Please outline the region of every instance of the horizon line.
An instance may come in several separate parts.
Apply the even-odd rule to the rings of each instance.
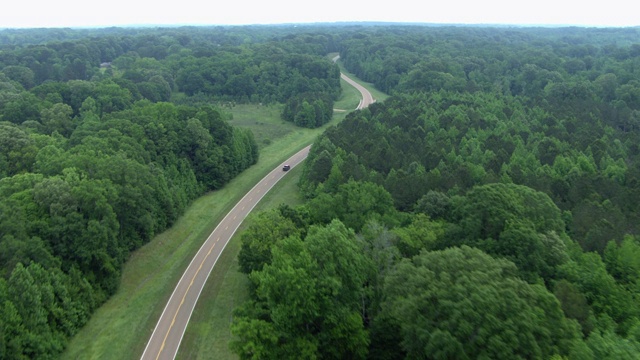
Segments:
[[[355,21],[334,21],[300,22],[264,23],[230,24],[214,23],[151,23],[129,24],[99,25],[40,26],[8,27],[0,27],[0,31],[7,30],[35,30],[58,29],[97,29],[120,28],[153,28],[202,27],[240,27],[263,26],[302,26],[325,25],[370,24],[400,25],[423,26],[457,26],[480,27],[499,27],[562,28],[572,27],[581,28],[639,28],[640,24],[636,25],[611,25],[557,23],[558,24],[545,23],[489,23],[439,22],[391,21],[377,21],[373,20],[367,21],[353,20]]]

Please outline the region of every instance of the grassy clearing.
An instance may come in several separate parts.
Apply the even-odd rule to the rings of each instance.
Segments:
[[[302,129],[281,121],[278,106],[242,105],[230,109],[234,116],[232,124],[249,128],[253,131],[261,149],[259,162],[239,175],[222,189],[205,195],[195,201],[172,227],[132,254],[123,269],[122,282],[117,293],[95,312],[88,324],[72,339],[61,359],[139,359],[160,315],[177,282],[193,256],[220,220],[247,191],[272,169],[298,150],[311,143],[326,127],[339,123],[348,112],[337,112],[331,123],[319,129]],[[231,310],[247,298],[247,277],[238,271],[236,258],[241,245],[237,234],[226,247],[208,281],[196,307],[177,358],[213,358],[232,359],[236,358],[228,349]],[[296,186],[301,167],[293,169],[262,201],[255,210],[265,209],[276,206],[283,202],[292,205],[300,203]],[[359,101],[359,93],[343,82],[343,95],[336,105],[337,109],[354,109]]]
[[[282,110],[283,105],[268,105],[264,106],[255,104],[250,104],[246,105],[237,105],[232,109],[233,119],[229,123],[233,125],[251,129],[254,134],[255,140],[261,150],[266,147],[274,141],[283,137],[292,132],[299,130],[293,123],[287,122],[280,118],[280,114]]]
[[[351,101],[343,100],[339,101],[334,104],[335,115],[347,112],[352,111],[359,105],[360,99],[360,95],[359,91],[355,88],[351,86],[345,81],[341,80],[343,90],[342,94],[342,98],[347,99],[355,99]]]

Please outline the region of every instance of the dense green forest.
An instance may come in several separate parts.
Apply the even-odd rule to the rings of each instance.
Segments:
[[[340,94],[339,69],[325,55],[332,50],[329,38],[278,27],[194,28],[157,29],[102,29],[82,30],[60,29],[0,30],[0,359],[55,359],[70,338],[86,323],[94,310],[119,288],[121,267],[131,253],[172,224],[196,197],[220,187],[258,160],[259,150],[251,131],[230,126],[226,107],[235,103],[283,103],[312,94],[330,103]]]
[[[638,359],[640,355],[640,246],[638,206],[640,195],[640,29],[518,28],[383,26],[346,30],[338,36],[341,58],[347,69],[393,96],[349,116],[315,141],[299,182],[306,204],[295,207],[285,206],[259,214],[243,236],[238,262],[251,281],[251,299],[235,311],[232,330],[237,339],[230,346],[242,359],[315,358],[426,359]]]
[[[225,107],[237,103],[282,103],[282,119],[312,128],[327,122],[340,91],[339,69],[326,55],[339,52],[344,67],[393,97],[350,115],[315,141],[299,183],[307,202],[295,208],[285,206],[258,214],[243,236],[238,262],[251,281],[251,300],[237,309],[231,326],[236,338],[231,347],[242,358],[637,359],[640,352],[640,249],[638,204],[640,195],[640,29],[510,28],[346,24],[342,25],[287,26],[0,30],[0,359],[53,359],[96,309],[118,288],[121,267],[131,253],[173,223],[196,196],[219,188],[259,158],[252,132],[229,126]]]

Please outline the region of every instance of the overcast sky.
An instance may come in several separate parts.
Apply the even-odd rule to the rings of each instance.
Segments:
[[[172,1],[170,6],[164,0],[4,0],[0,16],[0,28],[31,27],[65,27],[149,25],[228,25],[363,21],[487,24],[552,25],[608,26],[640,26],[640,19],[632,0],[617,0],[597,1],[600,5],[592,5],[596,1],[584,0],[423,0],[398,0],[386,1],[381,6],[379,1],[319,0],[315,1],[271,0],[186,0]]]

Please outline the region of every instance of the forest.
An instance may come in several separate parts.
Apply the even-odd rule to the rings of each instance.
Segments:
[[[410,26],[365,28],[340,34],[339,51],[345,68],[393,96],[347,116],[343,122],[325,131],[314,143],[299,183],[306,200],[302,206],[284,206],[261,213],[243,235],[238,261],[250,281],[251,299],[234,311],[232,349],[242,359],[338,359],[638,359],[640,352],[640,248],[638,203],[640,199],[640,48],[638,29],[430,27]]]
[[[40,29],[0,30],[0,359],[56,359],[71,338],[87,322],[93,312],[118,290],[122,267],[132,252],[172,225],[193,200],[207,192],[218,189],[259,159],[259,147],[251,130],[230,126],[228,107],[238,103],[282,103],[316,94],[308,126],[316,126],[316,109],[324,122],[331,118],[324,107],[340,94],[339,68],[327,58],[329,42],[319,35],[294,33],[282,28],[184,28],[162,29]]]
[[[316,139],[298,182],[305,203],[259,212],[242,235],[238,264],[250,281],[250,299],[234,311],[231,348],[241,359],[473,359],[637,359],[640,352],[640,249],[638,205],[640,190],[640,28],[531,28],[362,24],[281,26],[0,30],[0,359],[53,359],[101,305],[119,288],[120,272],[130,254],[173,223],[196,197],[219,188],[258,160],[260,149],[251,131],[230,126],[228,107],[238,103],[281,104],[282,119],[303,127],[318,127],[331,119],[333,103],[341,94],[339,68],[326,55],[339,52],[343,67],[392,97],[348,116]]]

